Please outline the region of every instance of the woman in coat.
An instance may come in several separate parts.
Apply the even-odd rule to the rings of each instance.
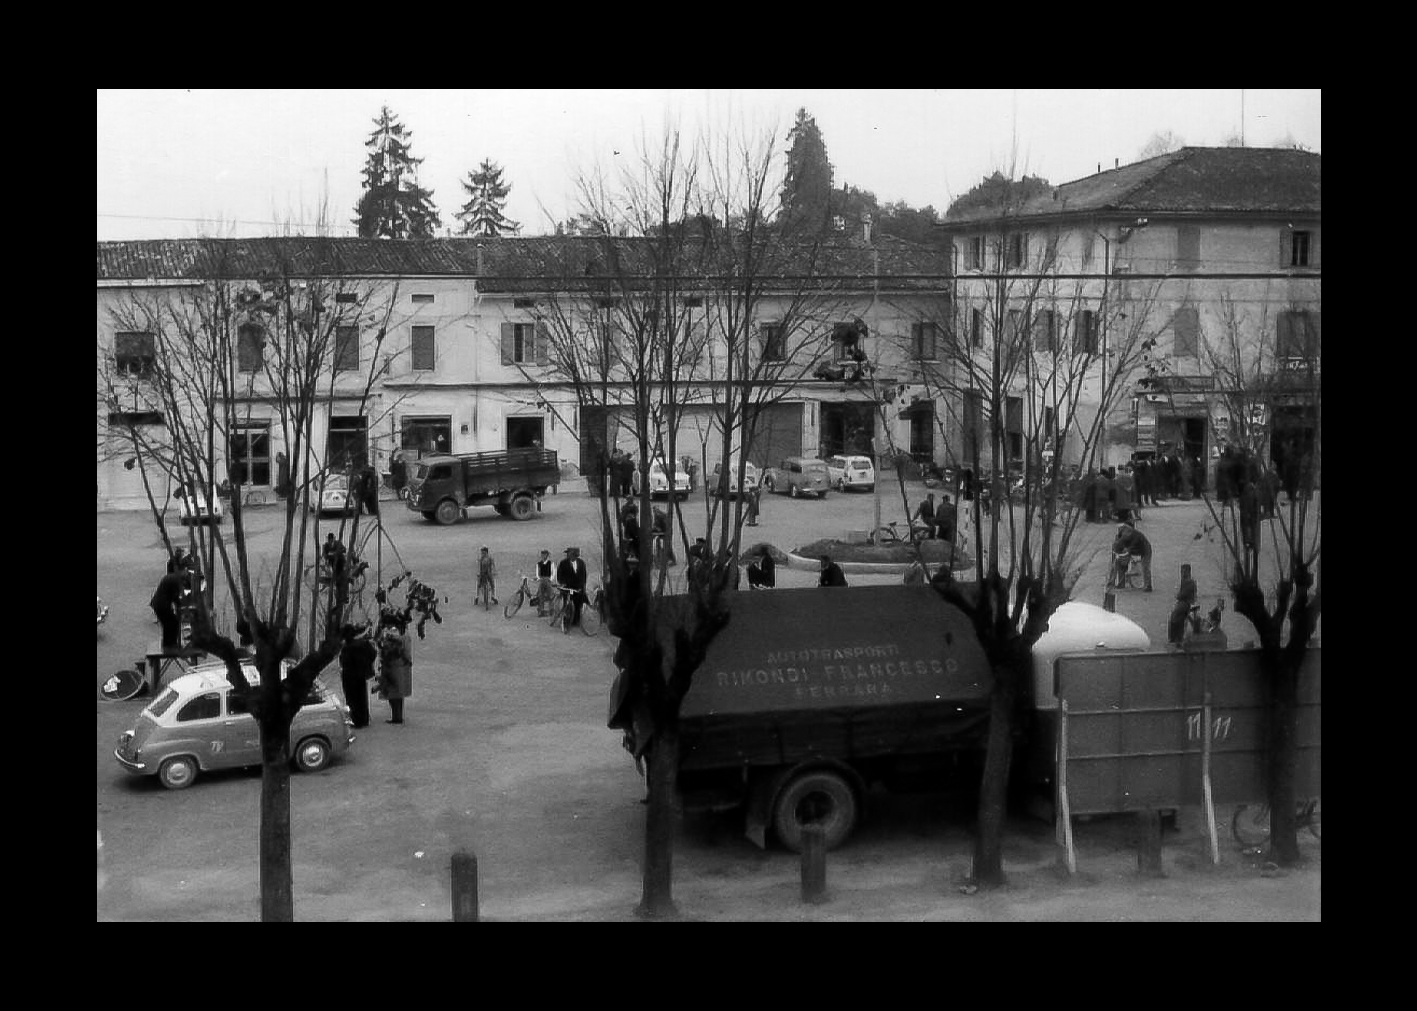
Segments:
[[[391,718],[385,722],[392,724],[403,724],[403,700],[412,694],[412,641],[406,629],[388,628],[381,638],[381,672],[379,680],[379,694],[389,702],[391,710]]]

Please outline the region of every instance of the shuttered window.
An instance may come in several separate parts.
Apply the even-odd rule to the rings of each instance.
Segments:
[[[1174,345],[1174,357],[1197,357],[1199,353],[1199,334],[1198,311],[1195,307],[1184,307],[1177,310],[1173,319]]]
[[[1045,309],[1038,311],[1033,321],[1034,349],[1040,352],[1053,352],[1057,349],[1056,328],[1056,319],[1054,311]]]
[[[263,349],[265,333],[264,328],[257,324],[248,323],[241,326],[238,331],[237,354],[239,372],[254,373],[261,369],[263,358]]]
[[[117,332],[115,336],[115,361],[116,371],[121,375],[145,377],[151,374],[155,366],[155,336],[149,332]]]
[[[1099,338],[1098,315],[1095,310],[1081,310],[1076,317],[1074,332],[1074,354],[1089,355],[1096,355],[1099,350]]]
[[[785,356],[785,341],[780,324],[765,324],[761,324],[762,358],[766,360],[781,361]]]
[[[1303,359],[1316,360],[1321,356],[1320,311],[1281,311],[1277,317],[1277,331],[1276,356],[1281,359]]]
[[[335,372],[352,371],[357,371],[359,367],[359,328],[355,326],[340,326],[336,328],[335,343],[335,355],[334,368]]]
[[[974,307],[971,311],[970,324],[970,338],[971,346],[975,348],[983,348],[984,338],[984,311]]]
[[[912,357],[918,360],[937,360],[937,328],[935,323],[929,321],[912,324]]]
[[[432,371],[435,367],[436,355],[434,326],[416,325],[412,327],[412,368],[416,371]]]
[[[1196,270],[1200,264],[1200,228],[1196,225],[1180,225],[1177,230],[1177,243],[1176,268],[1182,270]]]
[[[547,364],[547,350],[545,346],[547,337],[544,325],[529,323],[502,323],[501,328],[501,364],[514,365]]]

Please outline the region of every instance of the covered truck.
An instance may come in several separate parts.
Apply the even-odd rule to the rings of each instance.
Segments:
[[[745,808],[749,838],[763,846],[769,824],[783,846],[800,850],[803,824],[822,822],[829,848],[847,838],[857,821],[869,786],[878,782],[890,787],[921,780],[936,780],[948,767],[981,752],[987,730],[991,679],[988,663],[965,615],[928,587],[868,586],[848,590],[811,588],[736,594],[730,624],[712,643],[681,706],[679,788],[685,808]],[[649,729],[618,681],[611,703],[611,726],[626,730],[631,748],[641,747]]]
[[[548,489],[558,485],[560,473],[556,452],[536,447],[468,454],[425,456],[414,463],[409,476],[407,507],[428,519],[448,526],[462,517],[466,508],[475,505],[490,505],[498,514],[518,520],[528,520],[540,509],[540,501]]]

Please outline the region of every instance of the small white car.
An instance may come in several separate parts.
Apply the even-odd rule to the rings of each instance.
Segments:
[[[650,494],[652,498],[667,498],[670,492],[668,478],[663,460],[655,459],[650,462],[648,475]],[[687,498],[690,490],[690,478],[686,472],[676,467],[674,471],[674,494],[676,498],[683,499]],[[635,477],[639,478],[638,470]]]
[[[738,478],[738,464],[735,460],[727,465],[727,497],[731,499],[739,495]],[[744,468],[742,491],[751,492],[757,487],[759,478],[757,468],[752,462],[746,462]],[[721,492],[722,473],[724,468],[723,463],[716,463],[708,481],[708,489],[711,496],[718,497]]]
[[[308,501],[308,510],[324,514],[344,514],[351,511],[351,494],[347,475],[340,473],[333,473],[325,476],[317,486],[317,493],[311,495]]]
[[[199,664],[161,689],[154,701],[139,713],[132,728],[120,735],[113,755],[120,766],[135,775],[155,775],[165,788],[176,790],[188,787],[202,771],[261,765],[262,757],[257,722],[233,693],[222,662]],[[323,770],[335,756],[342,755],[355,740],[354,725],[342,698],[316,677],[289,730],[293,765],[303,773]],[[254,664],[243,664],[243,673],[254,688],[260,682]],[[281,665],[283,673],[290,668],[287,661]]]
[[[873,463],[869,457],[856,455],[835,455],[826,460],[829,481],[833,487],[842,492],[849,490],[873,491],[876,479]]]

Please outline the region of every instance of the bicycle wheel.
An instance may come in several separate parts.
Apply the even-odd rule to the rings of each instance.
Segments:
[[[558,594],[552,600],[549,606],[549,623],[550,627],[555,628],[561,627],[561,622],[565,605],[565,599]]]
[[[108,678],[99,688],[99,697],[108,701],[125,701],[133,698],[142,692],[146,686],[143,675],[134,668],[125,668],[117,671]]]
[[[516,615],[522,606],[525,600],[525,594],[520,588],[504,607],[504,617],[510,619]]]
[[[1232,834],[1237,843],[1247,847],[1256,847],[1266,845],[1270,836],[1270,809],[1267,803],[1257,805],[1240,805],[1236,810],[1232,824]]]
[[[598,595],[595,600],[586,604],[582,609],[580,622],[582,632],[587,636],[595,636],[600,629],[603,619],[600,609],[601,599]]]

